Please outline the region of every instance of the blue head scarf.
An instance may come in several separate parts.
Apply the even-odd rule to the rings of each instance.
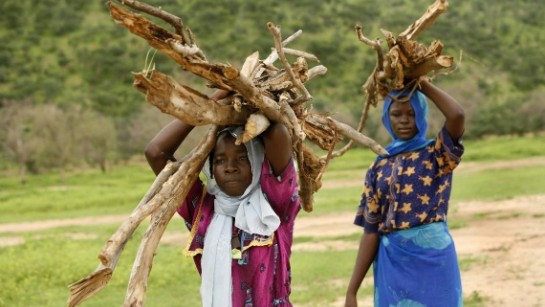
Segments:
[[[416,127],[418,131],[416,135],[409,140],[401,140],[397,138],[392,128],[389,115],[389,109],[393,101],[391,97],[399,99],[410,94],[410,89],[403,91],[395,90],[391,91],[386,98],[384,103],[382,115],[382,121],[385,127],[393,139],[393,140],[386,148],[389,154],[380,158],[394,156],[399,153],[421,149],[434,141],[430,139],[426,139],[428,112],[428,105],[425,95],[419,91],[414,91],[408,102],[411,104],[415,114]]]

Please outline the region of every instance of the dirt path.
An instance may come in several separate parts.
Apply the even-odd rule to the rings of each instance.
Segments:
[[[451,231],[455,241],[462,267],[462,279],[465,296],[471,295],[483,298],[487,306],[545,306],[545,194],[492,202],[472,201],[455,204],[451,209],[450,220],[467,221],[464,226]],[[293,246],[294,251],[301,250],[324,251],[334,249],[357,249],[357,242],[339,241],[332,238],[361,232],[360,228],[352,225],[353,211],[320,216],[306,215],[300,218],[296,224],[295,235],[301,237],[321,237],[320,243],[305,242]],[[57,227],[81,225],[117,224],[126,219],[125,215],[63,220],[54,220],[22,223],[0,224],[0,247],[24,243],[24,232],[49,229]],[[481,164],[466,163],[458,172],[469,172],[492,168],[516,167],[539,164],[545,166],[545,157],[516,161]],[[182,245],[188,234],[172,233],[166,232],[162,239],[163,244]],[[360,184],[359,180],[347,182],[336,181],[324,183],[325,186]],[[65,234],[71,238],[88,237],[88,235],[79,233]],[[365,298],[360,302],[362,306],[372,306],[371,298]],[[335,306],[342,306],[343,298],[340,296]],[[373,280],[367,279],[364,284],[370,284]]]

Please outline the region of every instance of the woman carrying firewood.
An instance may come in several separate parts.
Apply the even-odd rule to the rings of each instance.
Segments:
[[[382,116],[383,124],[394,140],[386,148],[390,155],[379,156],[367,171],[363,195],[354,224],[364,227],[353,273],[347,289],[345,306],[357,306],[357,293],[369,268],[373,263],[375,306],[462,306],[462,291],[460,274],[453,240],[447,228],[447,215],[452,182],[452,173],[459,163],[464,150],[461,139],[464,129],[464,111],[458,102],[448,94],[425,79],[419,83],[419,90],[392,91],[386,96]],[[445,117],[445,124],[435,139],[426,139],[428,106],[426,96],[434,103]]]
[[[202,278],[200,290],[203,306],[290,306],[290,259],[294,222],[300,208],[296,170],[292,158],[291,136],[282,124],[272,123],[270,127],[258,137],[242,145],[236,145],[235,140],[241,133],[243,127],[228,127],[218,131],[216,145],[202,171],[206,177],[206,186],[200,179],[196,180],[178,211],[190,231],[186,254],[194,257],[195,264]],[[147,146],[145,155],[153,171],[158,174],[169,160],[173,159],[173,154],[194,127],[176,119],[163,128]]]

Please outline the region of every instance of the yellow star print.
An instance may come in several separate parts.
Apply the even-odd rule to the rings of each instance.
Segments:
[[[391,184],[393,179],[392,176],[388,176],[390,177],[386,177],[385,180],[386,182],[387,180],[388,184]]]
[[[406,171],[404,173],[405,175],[410,176],[414,174],[415,174],[415,167],[408,167]]]
[[[411,184],[405,184],[403,190],[400,192],[406,193],[404,194],[408,195],[413,192],[413,185]]]
[[[375,200],[371,198],[368,198],[368,202],[369,212],[374,213],[378,213],[378,210],[379,206]]]
[[[402,222],[400,227],[398,228],[401,229],[408,229],[409,227],[409,222]]]
[[[418,195],[417,198],[419,198],[421,201],[423,205],[429,205],[429,203],[430,197],[428,195],[424,194],[425,195]]]
[[[423,165],[424,164],[426,169],[431,170],[432,170],[433,166],[433,162],[429,161],[425,160],[427,161],[423,161]]]
[[[442,142],[439,138],[435,144],[435,148],[438,149],[440,149],[442,145]]]
[[[381,179],[383,175],[383,171],[382,170],[378,172],[377,173],[377,180],[380,180]]]
[[[409,160],[410,159],[414,161],[418,159],[420,155],[418,152],[414,152],[409,156]]]
[[[412,210],[411,205],[411,203],[403,203],[403,207],[399,210],[405,213],[406,214]]]
[[[420,214],[416,214],[416,215],[420,220],[420,222],[422,222],[426,219],[427,215],[427,214],[428,213],[424,212]]]
[[[421,180],[423,182],[424,186],[431,186],[432,178],[429,176],[424,176],[426,177],[419,176],[419,180]]]
[[[437,194],[443,193],[446,188],[450,185],[450,183],[447,179],[444,184],[440,185],[436,193]]]

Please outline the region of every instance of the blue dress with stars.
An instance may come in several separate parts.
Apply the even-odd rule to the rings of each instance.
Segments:
[[[464,150],[463,146],[452,139],[444,127],[433,143],[419,150],[405,152],[389,157],[376,160],[367,172],[364,191],[355,221],[357,225],[364,227],[365,233],[379,233],[380,242],[374,264],[375,290],[375,306],[462,306],[462,292],[460,275],[454,243],[446,225],[449,200],[452,184],[452,173],[459,163]]]

